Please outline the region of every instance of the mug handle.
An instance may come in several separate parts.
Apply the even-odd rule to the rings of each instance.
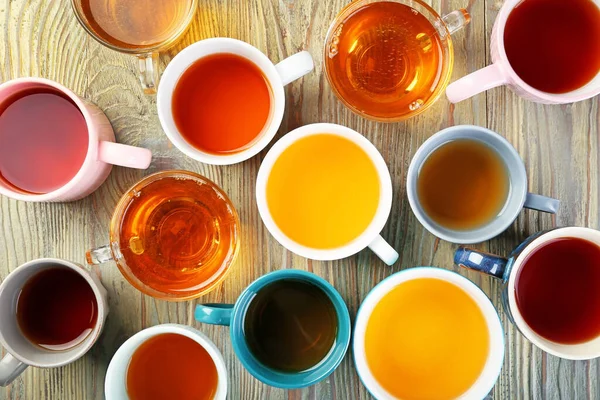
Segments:
[[[208,324],[230,326],[234,304],[226,304],[212,303],[210,304],[201,304],[196,306],[194,316],[197,321]]]
[[[560,202],[559,200],[544,196],[530,193],[528,193],[524,205],[526,208],[540,211],[548,213],[556,214],[560,206]]]
[[[150,165],[152,154],[150,150],[143,148],[107,141],[99,141],[98,158],[99,160],[109,164],[138,169],[146,169]]]
[[[0,361],[0,386],[6,386],[16,379],[20,375],[21,375],[28,366],[28,365],[15,358],[11,354],[7,353]]]
[[[275,68],[279,75],[283,86],[285,86],[310,72],[314,69],[314,62],[309,52],[305,51],[302,51],[287,58],[275,65]]]
[[[475,95],[488,90],[508,83],[507,77],[499,63],[494,63],[459,79],[446,87],[446,95],[451,103],[457,103],[467,99]]]
[[[385,240],[381,235],[378,235],[368,246],[383,262],[390,266],[394,264],[398,259],[399,255],[395,249],[389,244]]]
[[[150,53],[138,55],[138,61],[139,77],[144,93],[149,95],[156,94],[159,79],[158,76],[158,70],[157,66],[158,60],[158,53]]]
[[[499,279],[504,280],[504,276],[508,262],[508,259],[491,254],[477,251],[473,249],[461,246],[456,251],[454,257],[454,262],[457,266],[469,269],[492,276]]]

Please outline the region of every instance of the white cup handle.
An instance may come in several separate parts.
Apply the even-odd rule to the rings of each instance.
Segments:
[[[302,51],[289,57],[274,66],[275,67],[281,79],[282,85],[284,86],[305,75],[314,69],[314,63],[312,57],[308,51]]]
[[[0,361],[0,386],[6,386],[18,377],[29,365],[25,364],[12,356],[12,355],[7,353]]]
[[[398,260],[399,256],[396,250],[382,238],[379,234],[368,246],[383,262],[390,266],[394,264]]]

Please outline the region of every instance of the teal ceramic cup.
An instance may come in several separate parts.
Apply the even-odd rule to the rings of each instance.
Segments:
[[[278,270],[262,276],[247,287],[234,304],[206,304],[198,305],[195,310],[195,319],[203,323],[229,326],[231,339],[235,353],[245,368],[256,378],[264,383],[278,388],[293,389],[310,386],[326,378],[338,367],[345,355],[350,342],[351,332],[350,316],[346,304],[338,292],[331,284],[314,274],[299,270]],[[300,280],[314,285],[323,291],[330,299],[334,307],[337,317],[337,332],[335,340],[328,354],[316,365],[304,371],[298,372],[285,372],[276,370],[261,363],[252,353],[248,346],[244,332],[244,323],[249,306],[256,295],[265,287],[280,280]]]

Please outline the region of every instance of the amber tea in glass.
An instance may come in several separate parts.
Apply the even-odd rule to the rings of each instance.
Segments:
[[[224,192],[211,181],[197,174],[187,171],[166,171],[149,176],[135,185],[120,199],[112,218],[110,232],[110,246],[105,246],[88,252],[88,263],[99,263],[114,259],[126,279],[139,290],[154,297],[170,300],[184,300],[198,297],[209,291],[224,279],[237,253],[239,237],[239,220],[236,211]]]
[[[81,24],[88,33],[102,44],[114,50],[139,56],[140,78],[144,90],[149,94],[155,93],[158,82],[158,72],[155,66],[158,52],[166,49],[174,44],[179,37],[185,32],[193,17],[197,7],[197,0],[72,0],[73,8],[77,17]]]
[[[366,118],[383,121],[399,121],[421,113],[438,99],[448,83],[452,72],[453,50],[450,34],[461,28],[469,22],[469,16],[465,10],[454,11],[441,19],[428,5],[416,0],[360,0],[351,3],[341,11],[331,26],[327,35],[324,54],[326,75],[334,92],[350,109]]]

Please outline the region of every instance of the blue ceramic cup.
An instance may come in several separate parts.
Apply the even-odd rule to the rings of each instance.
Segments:
[[[299,270],[278,270],[262,276],[247,287],[234,304],[208,304],[198,305],[195,310],[195,318],[200,322],[211,324],[230,326],[230,334],[235,353],[245,368],[257,379],[271,386],[287,389],[295,389],[312,385],[326,378],[338,367],[345,355],[349,345],[351,333],[350,316],[345,302],[333,286],[323,279],[314,274]],[[318,364],[307,370],[295,373],[275,370],[264,365],[252,354],[247,344],[244,332],[244,323],[248,307],[258,292],[268,285],[277,281],[290,279],[305,281],[321,289],[330,299],[335,309],[337,316],[337,335],[334,343],[328,354]]]
[[[466,244],[479,243],[490,239],[498,235],[507,229],[517,217],[524,207],[550,213],[557,213],[559,206],[559,200],[527,192],[528,183],[524,163],[517,152],[508,141],[498,134],[485,128],[469,125],[461,125],[445,129],[431,136],[417,151],[410,164],[407,176],[407,193],[411,209],[421,224],[434,235],[444,240],[455,243]],[[418,176],[423,165],[429,156],[441,146],[455,140],[468,139],[478,141],[489,147],[499,155],[506,165],[510,188],[508,196],[502,209],[498,215],[483,226],[469,230],[453,230],[440,225],[427,215],[420,203],[417,188]]]
[[[548,242],[563,238],[578,238],[586,240],[600,246],[600,231],[587,228],[573,227],[566,227],[536,233],[528,238],[513,250],[508,258],[481,252],[460,246],[455,252],[454,261],[456,265],[490,275],[503,281],[502,303],[506,313],[510,320],[527,339],[544,351],[561,358],[575,360],[585,360],[600,357],[600,336],[587,342],[574,344],[563,344],[550,341],[538,334],[526,323],[519,310],[516,300],[516,278],[526,259],[534,252]],[[600,281],[597,287],[600,291]]]

